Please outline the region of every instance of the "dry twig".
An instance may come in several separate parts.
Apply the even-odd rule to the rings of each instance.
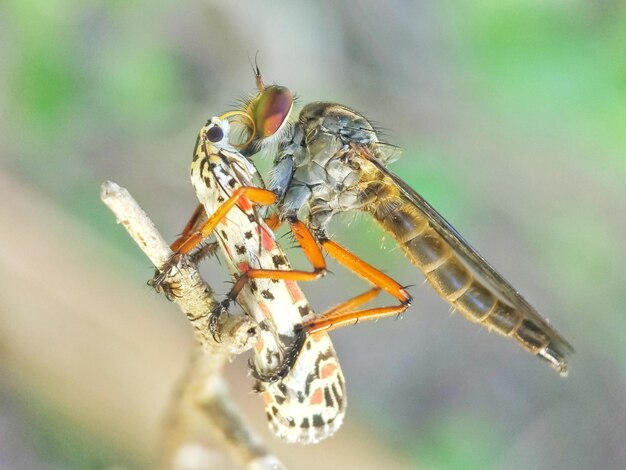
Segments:
[[[177,286],[177,295],[174,299],[192,324],[199,342],[199,347],[192,358],[189,368],[171,405],[167,422],[165,440],[162,452],[162,464],[164,468],[185,469],[218,468],[223,464],[223,453],[221,449],[212,449],[198,443],[186,441],[186,434],[195,414],[202,413],[213,434],[219,437],[225,449],[237,460],[245,464],[247,469],[280,469],[284,467],[277,458],[270,454],[261,441],[249,428],[228,396],[228,390],[221,373],[224,366],[230,358],[251,348],[255,340],[254,323],[246,316],[221,315],[218,327],[220,342],[216,341],[208,328],[209,314],[216,302],[212,290],[201,277],[195,265],[187,263],[166,279],[171,284]],[[119,223],[123,224],[130,235],[157,268],[161,268],[173,254],[152,222],[126,189],[108,180],[101,186],[101,199],[114,213]]]

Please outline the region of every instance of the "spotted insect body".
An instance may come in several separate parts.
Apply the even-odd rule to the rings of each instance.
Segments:
[[[311,316],[312,309],[295,281],[258,278],[247,283],[239,293],[238,301],[246,312],[259,323],[259,336],[253,360],[254,367],[260,377],[266,377],[284,365],[288,354],[298,354],[287,374],[274,382],[258,381],[257,388],[262,394],[270,428],[275,435],[289,442],[315,443],[331,435],[342,425],[346,405],[345,382],[333,346],[327,334],[323,333],[306,337],[303,344],[294,346],[303,323],[303,314]],[[199,200],[204,205],[207,215],[211,215],[240,188],[252,187],[256,170],[249,161],[235,150],[228,142],[229,122],[214,117],[201,129],[191,168],[191,180]],[[286,256],[276,242],[275,236],[259,216],[255,206],[245,196],[239,198],[234,206],[220,222],[214,232],[231,275],[237,279],[251,269],[274,269],[289,270],[290,266]]]

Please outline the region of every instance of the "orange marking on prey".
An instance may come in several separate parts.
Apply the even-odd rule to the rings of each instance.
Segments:
[[[258,305],[265,319],[270,320],[271,320],[271,313],[266,303],[264,302],[258,302]]]
[[[335,371],[336,371],[337,367],[335,364],[329,363],[330,364],[326,364],[322,367],[321,374],[321,378],[325,379],[331,377]]]
[[[250,201],[246,198],[241,197],[243,198],[240,198],[237,204],[238,207],[245,212],[250,211],[251,211],[252,207],[252,205]]]
[[[262,228],[261,231],[261,235],[263,246],[267,251],[271,251],[275,249],[276,245],[273,238],[268,231]]]
[[[257,352],[258,353],[259,353],[263,350],[264,346],[264,343],[262,339],[259,339],[256,343],[255,348]]]
[[[223,245],[223,248],[228,259],[233,260],[232,254],[228,247],[225,245]]]
[[[310,340],[315,341],[313,342],[318,342],[322,340],[326,333],[325,331],[315,331],[309,335]]]
[[[251,269],[249,264],[244,262],[242,262],[237,265],[237,266],[240,273],[245,273]]]
[[[264,391],[262,394],[262,398],[265,405],[269,405],[274,402],[273,401],[272,395],[267,391]]]
[[[311,396],[309,403],[312,405],[317,405],[322,403],[323,399],[323,393],[321,388],[318,388]]]
[[[296,303],[301,301],[305,298],[302,292],[299,288],[295,281],[289,280],[285,280],[284,282],[289,292],[292,302]]]

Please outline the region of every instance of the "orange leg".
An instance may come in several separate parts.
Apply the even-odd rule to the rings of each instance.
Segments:
[[[300,220],[289,221],[292,232],[302,248],[305,255],[313,267],[313,271],[295,270],[253,269],[248,270],[238,278],[228,295],[228,299],[235,299],[250,279],[257,279],[261,278],[281,280],[310,281],[318,279],[326,274],[326,263],[324,259],[322,251],[309,230]],[[281,223],[271,216],[269,220],[276,229]]]
[[[253,203],[264,205],[269,205],[274,203],[276,199],[276,195],[271,191],[259,188],[251,187],[240,187],[234,191],[232,195],[210,216],[196,229],[197,222],[202,218],[202,212],[197,208],[192,218],[185,228],[188,229],[188,233],[184,233],[180,238],[175,241],[172,245],[176,247],[176,253],[181,254],[187,254],[192,250],[205,238],[210,235],[217,225],[225,218],[228,213],[242,197],[245,197]]]
[[[348,269],[375,286],[375,288],[343,303],[305,325],[305,332],[310,334],[317,331],[333,329],[360,321],[385,317],[400,314],[408,309],[412,301],[410,294],[396,281],[356,256],[338,244],[328,239],[321,239],[320,243],[327,253]],[[229,296],[234,299],[243,287],[249,278],[265,278],[299,280],[313,280],[325,273],[326,269],[326,263],[317,242],[306,225],[301,221],[295,219],[289,221],[292,232],[298,241],[304,252],[314,268],[313,272],[300,271],[260,270],[250,270],[236,282],[231,292],[235,297]],[[357,311],[352,310],[377,296],[381,288],[400,301],[398,305],[365,309]]]
[[[357,297],[345,303],[346,309],[343,304],[318,318],[312,320],[305,325],[305,331],[310,334],[323,330],[327,331],[351,324],[355,324],[362,320],[374,319],[401,314],[411,305],[412,298],[404,288],[394,280],[380,271],[354,255],[344,248],[336,243],[327,239],[319,241],[326,251],[341,264],[369,282],[384,290],[400,301],[400,305],[373,308],[348,312],[350,306],[355,308],[363,304],[360,300],[366,297],[367,293]]]
[[[341,264],[372,284],[381,288],[397,299],[404,303],[410,303],[412,299],[406,290],[399,283],[376,268],[370,265],[340,245],[330,240],[326,239],[321,241],[321,245],[328,253],[332,257]]]
[[[396,306],[372,308],[348,313],[340,313],[335,316],[325,316],[321,318],[312,320],[308,322],[303,326],[307,334],[312,334],[321,331],[330,331],[345,326],[354,325],[361,321],[378,319],[390,316],[396,316],[406,311],[410,304],[401,304]]]
[[[369,290],[342,303],[328,310],[319,316],[318,319],[333,317],[348,311],[352,311],[362,305],[372,300],[378,296],[381,290],[379,287],[374,287]]]
[[[178,251],[179,246],[189,237],[192,232],[198,231],[200,227],[204,222],[207,218],[206,212],[203,204],[199,204],[194,211],[190,219],[182,231],[181,235],[170,245],[170,249],[175,252]]]
[[[331,240],[324,239],[319,242],[327,252],[341,264],[376,287],[339,305],[306,324],[305,331],[310,334],[318,331],[334,329],[363,320],[375,319],[402,313],[409,307],[412,299],[406,290],[394,280]],[[188,253],[210,234],[241,197],[245,196],[253,203],[268,205],[276,201],[275,194],[267,190],[251,187],[243,187],[236,190],[230,198],[213,214],[205,220],[206,215],[201,204],[195,211],[180,237],[171,245],[179,253]],[[326,274],[326,263],[317,241],[303,222],[295,219],[289,221],[292,232],[302,248],[305,255],[314,267],[313,271],[288,270],[251,269],[238,279],[228,295],[229,299],[235,299],[250,278],[265,278],[304,281],[316,280]],[[356,311],[354,309],[375,298],[382,289],[400,301],[400,305],[373,308]],[[265,221],[273,231],[282,222],[274,215]]]
[[[186,225],[183,229],[180,236],[170,245],[170,249],[175,252],[178,251],[179,246],[194,232],[199,231],[202,224],[206,221],[207,217],[204,205],[199,203]],[[268,218],[264,220],[270,229],[270,230],[274,231],[283,223],[275,212]]]
[[[265,224],[271,229],[269,230],[275,231],[282,223],[282,222],[279,217],[278,214],[274,213],[268,218],[264,219]]]

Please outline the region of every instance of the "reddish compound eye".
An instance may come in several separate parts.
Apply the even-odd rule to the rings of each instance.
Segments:
[[[285,87],[274,85],[265,88],[258,98],[254,106],[253,115],[256,127],[257,134],[259,138],[270,137],[279,131],[288,118],[293,106],[293,96],[290,90]]]

